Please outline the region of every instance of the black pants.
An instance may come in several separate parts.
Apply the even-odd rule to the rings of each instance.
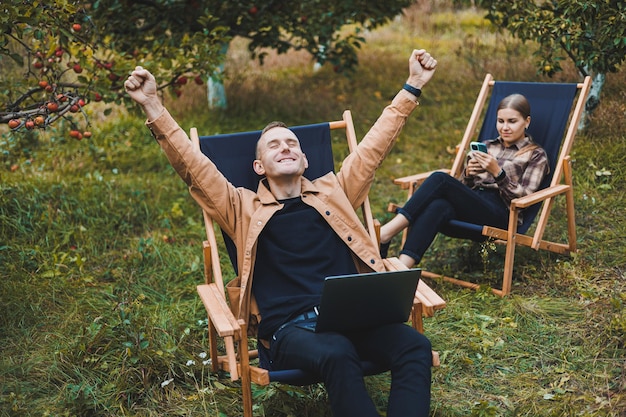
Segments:
[[[387,417],[425,417],[429,416],[432,355],[430,340],[406,324],[392,324],[349,334],[341,334],[332,332],[316,333],[290,325],[279,331],[271,342],[270,350],[274,369],[288,369],[297,368],[319,375],[324,382],[326,387],[334,417],[378,417],[379,415],[366,389],[361,364],[361,359],[377,362],[391,370],[392,379],[387,413]]]
[[[419,263],[424,254],[444,225],[452,219],[478,224],[485,224],[505,229],[508,225],[508,208],[499,195],[497,190],[472,190],[456,179],[445,173],[435,172],[428,177],[416,191],[402,208],[398,208],[397,212],[402,214],[409,220],[410,229],[401,253],[409,256]]]

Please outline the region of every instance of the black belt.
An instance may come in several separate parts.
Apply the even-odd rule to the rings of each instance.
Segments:
[[[272,337],[276,341],[276,334],[283,329],[288,326],[298,322],[307,320],[315,318],[319,315],[319,312],[317,306],[312,309],[296,316],[290,320],[280,326],[276,331]]]
[[[318,309],[319,308],[315,307],[314,308],[297,316],[290,320],[287,324],[290,323],[297,322],[314,318],[318,316],[319,314]]]

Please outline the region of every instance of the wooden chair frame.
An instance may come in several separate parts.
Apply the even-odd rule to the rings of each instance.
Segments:
[[[546,250],[561,254],[568,254],[576,252],[576,238],[572,170],[570,154],[587,95],[591,86],[591,78],[586,76],[582,83],[576,84],[579,90],[557,161],[550,186],[527,196],[513,200],[510,205],[509,224],[506,230],[486,225],[482,227],[482,235],[506,245],[505,260],[502,283],[502,289],[491,289],[494,293],[500,296],[508,295],[511,291],[515,251],[516,245],[523,245],[538,250]],[[457,177],[461,174],[467,150],[477,131],[478,124],[491,89],[495,84],[492,74],[487,74],[484,80],[452,166],[451,170],[440,170]],[[565,195],[566,205],[568,239],[566,243],[548,241],[543,238],[555,197]],[[521,210],[538,203],[543,203],[533,235],[526,235],[517,231],[517,221]],[[420,185],[433,171],[395,179],[393,183],[407,190],[408,200]],[[430,272],[423,271],[422,276],[442,279],[469,288],[476,289],[481,286],[475,283]],[[394,212],[398,205],[390,204],[388,208],[389,212]],[[402,242],[407,238],[404,232]]]
[[[228,305],[220,262],[217,239],[213,221],[207,213],[203,211],[204,220],[207,237],[203,244],[205,282],[197,286],[197,290],[207,312],[208,318],[209,349],[211,361],[211,368],[213,372],[223,371],[229,373],[232,381],[241,379],[244,417],[252,417],[252,398],[251,383],[266,386],[272,382],[272,372],[257,366],[252,365],[250,361],[258,357],[258,350],[248,348],[247,325],[246,321],[236,318]],[[411,314],[411,323],[418,331],[423,332],[423,317],[432,317],[435,311],[445,307],[445,301],[421,280],[415,295],[414,305]],[[346,110],[343,114],[342,120],[329,122],[330,130],[345,129],[350,152],[356,148],[357,140],[350,111]],[[361,207],[363,220],[373,242],[377,245],[380,225],[374,220],[368,198]],[[395,258],[384,260],[387,270],[405,269],[404,265]],[[190,134],[192,142],[199,148],[200,139],[196,128],[192,128]],[[225,354],[218,353],[218,339],[223,339]],[[433,366],[439,366],[439,360],[437,352],[433,352]]]

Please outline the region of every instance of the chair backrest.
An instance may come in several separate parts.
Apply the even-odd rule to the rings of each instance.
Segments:
[[[497,107],[504,97],[517,93],[524,95],[529,102],[531,109],[531,121],[528,132],[536,143],[542,146],[546,152],[549,160],[550,172],[543,181],[541,188],[547,187],[552,181],[560,154],[565,133],[577,90],[577,83],[542,83],[520,82],[506,82],[496,81],[494,85],[481,129],[478,137],[479,141],[489,140],[499,136],[496,129]],[[525,233],[531,225],[542,205],[538,204],[524,210],[524,223],[518,227],[518,232]]]
[[[256,191],[261,177],[257,175],[253,169],[253,162],[256,158],[256,145],[261,134],[261,130],[199,137],[200,150],[211,159],[223,175],[236,187],[242,187]],[[314,180],[334,170],[334,164],[329,122],[309,125],[290,127],[300,141],[301,146],[309,162],[309,167],[304,171],[304,176],[310,180]],[[222,232],[223,239],[232,265],[237,275],[237,250],[231,238]]]
[[[260,136],[261,131],[257,131],[198,137],[197,129],[191,128],[191,139],[216,165],[229,181],[236,186],[244,187],[256,191],[260,179],[251,167],[255,158],[257,141]],[[289,127],[297,135],[309,163],[309,168],[303,174],[312,181],[334,170],[334,163],[330,130],[343,130],[349,151],[353,152],[357,146],[357,139],[350,110],[345,110],[342,115],[342,120],[299,126]],[[379,226],[373,216],[369,200],[366,196],[360,208],[363,223],[373,243],[378,245],[378,234]],[[236,249],[231,239],[226,234],[222,233],[235,273],[238,273],[237,268]],[[204,212],[207,239],[211,244],[213,252],[216,258],[217,253],[211,219]],[[212,263],[213,276],[221,276],[221,271],[219,263]],[[224,286],[220,281],[219,286]]]
[[[528,99],[531,109],[531,121],[528,131],[534,141],[543,147],[547,154],[550,162],[550,180],[555,168],[567,124],[577,90],[577,84],[561,83],[540,83],[506,82],[495,81],[490,100],[478,139],[482,141],[497,137],[496,122],[497,117],[496,109],[501,100],[507,96],[516,93],[522,94]]]
[[[256,191],[260,177],[253,171],[253,162],[256,157],[256,144],[261,134],[261,130],[255,131],[207,136],[200,136],[200,150],[213,161],[223,175],[234,185]],[[334,168],[329,122],[309,125],[290,127],[300,140],[301,146],[309,162],[309,166],[303,175],[311,180],[318,178],[335,169]]]

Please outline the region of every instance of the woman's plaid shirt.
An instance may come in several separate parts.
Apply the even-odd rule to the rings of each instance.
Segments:
[[[528,195],[538,190],[549,171],[549,163],[546,153],[539,145],[525,152],[524,148],[535,144],[526,136],[525,138],[506,148],[501,138],[486,141],[487,148],[490,155],[494,156],[506,174],[502,179],[496,182],[493,176],[486,172],[480,174],[476,176],[467,176],[464,169],[460,180],[471,188],[497,189],[506,205],[510,205],[511,200]]]

